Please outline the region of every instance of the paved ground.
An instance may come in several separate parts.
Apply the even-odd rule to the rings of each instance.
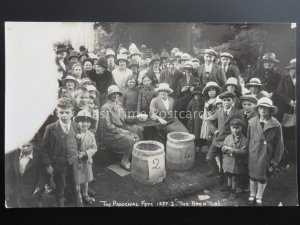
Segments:
[[[249,193],[242,193],[236,201],[230,202],[224,197],[222,192],[217,190],[219,180],[216,178],[206,178],[203,174],[208,171],[207,164],[203,159],[197,159],[194,167],[188,171],[178,172],[167,170],[166,178],[162,183],[154,185],[145,185],[135,182],[130,175],[122,177],[107,169],[102,167],[96,167],[94,173],[97,180],[91,185],[97,194],[95,198],[97,200],[91,207],[101,207],[105,206],[109,207],[120,206],[199,206],[203,205],[228,206],[242,206],[246,205],[246,201]],[[265,205],[270,205],[277,206],[281,201],[283,205],[291,205],[295,206],[297,203],[296,198],[297,194],[296,177],[296,169],[294,164],[289,169],[280,173],[272,180],[268,184],[264,198]],[[44,194],[44,206],[49,207],[55,206],[54,196]],[[198,195],[203,194],[203,190],[210,190],[210,199],[206,201],[202,201],[198,200]]]

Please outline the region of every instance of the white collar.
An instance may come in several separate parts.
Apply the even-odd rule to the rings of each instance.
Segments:
[[[224,108],[224,112],[228,115],[233,107],[232,105],[230,108],[226,110]]]
[[[62,122],[62,121],[59,120],[59,122],[62,128],[63,127],[68,127],[68,131],[70,128],[71,122],[70,120],[68,124],[67,122],[67,124]]]
[[[24,154],[20,153],[19,159],[24,158],[22,157],[33,159],[33,151],[28,155],[22,155]]]

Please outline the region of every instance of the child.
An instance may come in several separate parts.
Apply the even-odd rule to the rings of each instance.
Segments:
[[[240,102],[239,97],[241,96],[240,89],[240,85],[239,87],[238,81],[235,77],[232,77],[228,78],[228,79],[225,84],[225,90],[227,91],[231,91],[235,93],[236,94],[235,103],[234,101],[234,106],[235,108],[239,108],[240,106]]]
[[[44,189],[45,183],[45,174],[42,166],[40,153],[35,145],[34,140],[28,141],[30,142],[24,144],[14,151],[5,155],[5,194],[8,207],[17,207],[21,208],[28,207],[42,207],[42,193]]]
[[[253,78],[249,80],[251,81],[244,86],[249,89],[250,93],[251,94],[258,99],[263,98],[261,97],[265,97],[267,96],[263,94],[262,89],[263,84],[262,84],[260,79],[258,78]]]
[[[83,87],[80,87],[76,92],[75,96],[75,100],[74,115],[76,116],[78,112],[88,107],[89,93],[87,89]]]
[[[51,124],[46,127],[44,137],[41,146],[42,162],[47,172],[50,176],[54,176],[56,187],[55,194],[58,207],[64,207],[64,196],[66,185],[72,190],[72,196],[74,199],[76,206],[82,206],[82,202],[79,190],[78,179],[78,149],[76,135],[78,132],[76,124],[71,119],[73,115],[73,105],[69,98],[62,98],[58,100],[57,108],[57,113],[58,121]]]
[[[195,87],[192,93],[193,98],[189,103],[187,107],[187,112],[186,114],[188,119],[187,126],[188,129],[190,133],[195,135],[195,138],[196,152],[199,152],[200,148],[200,133],[202,121],[200,117],[201,114],[204,107],[204,102],[202,97],[201,88],[199,87]]]
[[[217,96],[215,104],[218,111],[220,108],[223,108],[223,104],[221,98],[220,100],[219,96]]]
[[[86,110],[81,110],[78,114],[73,120],[78,124],[80,131],[76,136],[80,144],[79,145],[78,157],[79,159],[78,182],[80,184],[80,188],[82,193],[82,202],[88,205],[92,204],[96,200],[88,196],[88,183],[93,180],[92,161],[93,163],[92,156],[97,152],[97,147],[95,137],[93,133],[88,129],[94,129],[97,121],[93,119],[90,113]]]
[[[261,207],[263,204],[262,200],[264,191],[268,180],[280,162],[284,149],[283,143],[282,128],[278,120],[272,116],[277,113],[277,107],[273,105],[272,100],[266,97],[262,97],[258,102],[254,110],[258,111],[258,116],[251,119],[249,121],[247,136],[249,146],[248,147],[249,151],[248,156],[248,165],[250,181],[250,196],[247,202],[251,205],[256,204]]]
[[[255,111],[254,113],[254,106],[256,106],[258,100],[257,99],[254,95],[248,94],[241,96],[240,100],[241,102],[242,107],[242,111],[244,115],[244,117],[248,125],[248,121],[257,115]]]
[[[77,88],[78,90],[79,85],[78,81],[72,76],[71,75],[67,75],[62,81],[63,86],[64,87],[60,88],[60,93],[59,98],[64,97],[68,97],[74,99]],[[64,91],[65,89],[66,91],[66,92]]]
[[[139,89],[136,86],[137,83],[134,75],[130,76],[129,76],[126,82],[126,88],[123,95],[122,102],[123,103],[121,103],[127,114],[127,115],[132,116],[136,116],[137,114],[137,106],[139,93]]]
[[[236,190],[238,186],[239,176],[246,174],[247,170],[247,165],[244,159],[247,154],[247,141],[246,137],[242,133],[242,129],[245,128],[245,122],[239,119],[232,119],[230,122],[230,126],[231,134],[226,137],[223,144],[222,148],[223,156],[223,169],[227,177],[227,186],[221,190],[223,191],[227,191],[227,194],[230,194],[229,200],[234,200],[236,197]]]
[[[90,96],[89,99],[88,104],[89,110],[91,113],[92,118],[95,120],[96,120],[96,124],[94,128],[90,128],[91,131],[95,134],[96,134],[98,126],[99,120],[99,109],[97,100],[92,96]]]
[[[234,92],[226,91],[219,95],[219,96],[223,103],[223,108],[217,111],[208,119],[208,123],[210,130],[214,135],[212,143],[209,149],[206,157],[211,169],[206,175],[208,177],[219,175],[219,169],[217,164],[215,160],[215,157],[219,156],[221,160],[222,154],[221,148],[225,139],[230,133],[230,128],[229,124],[230,120],[234,118],[238,118],[244,121],[243,114],[237,109],[233,107],[234,101],[236,96]],[[220,163],[222,164],[222,159]],[[222,168],[222,165],[219,167]]]
[[[96,88],[94,85],[90,85],[86,86],[86,87],[89,93],[89,97],[92,97],[95,101],[96,106],[99,108],[100,104],[99,101],[100,103],[100,93]]]
[[[151,101],[155,96],[155,91],[153,86],[152,85],[152,81],[150,77],[146,75],[142,78],[142,83],[141,87],[139,91],[138,99],[137,110],[138,113],[142,113],[149,114],[149,109]]]
[[[215,102],[216,104],[216,98],[220,92],[220,88],[216,82],[208,82],[203,90],[202,94],[205,98],[204,110],[203,113],[202,118],[203,120],[200,133],[200,137],[202,146],[206,146],[208,145],[208,141],[210,141],[212,135],[209,129],[208,122],[208,118],[212,116],[215,112],[216,111],[216,107]]]

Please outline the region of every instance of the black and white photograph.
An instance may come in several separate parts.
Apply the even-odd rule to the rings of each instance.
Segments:
[[[253,23],[245,21],[236,23],[220,22],[65,22],[5,22],[5,208],[102,207],[159,207],[298,206],[296,127],[296,23]]]

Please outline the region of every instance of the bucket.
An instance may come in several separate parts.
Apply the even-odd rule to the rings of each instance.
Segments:
[[[195,145],[194,141],[195,137],[194,135],[186,132],[172,132],[167,135],[166,159],[167,168],[169,169],[176,170],[187,170],[193,167],[195,162]]]
[[[132,178],[136,181],[143,184],[156,184],[161,182],[165,179],[166,175],[165,166],[165,158],[164,145],[159,142],[155,141],[141,141],[134,144],[133,149],[132,155],[131,174]]]

